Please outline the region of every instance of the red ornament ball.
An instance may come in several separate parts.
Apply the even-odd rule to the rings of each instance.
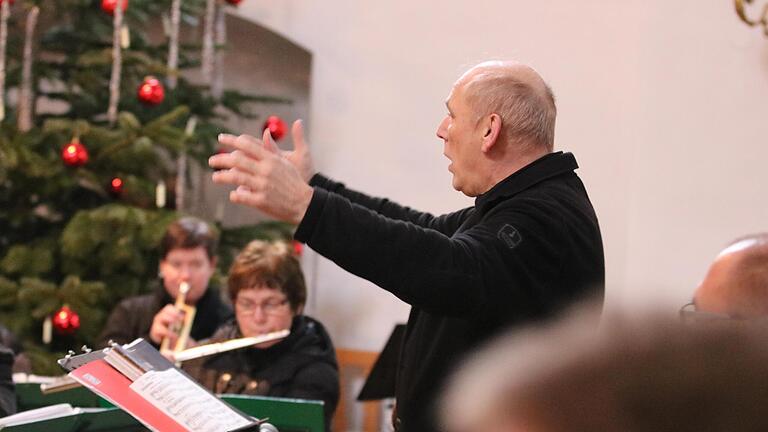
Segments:
[[[243,0],[226,0],[227,3],[234,6],[238,6],[242,1]]]
[[[280,140],[285,134],[287,130],[287,126],[285,122],[279,117],[274,115],[268,117],[264,124],[262,130],[269,129],[270,133],[274,140]]]
[[[110,192],[113,196],[119,196],[122,194],[123,190],[124,183],[123,180],[118,177],[116,177],[111,180],[109,188]]]
[[[147,76],[139,87],[137,93],[139,101],[147,105],[153,106],[161,103],[164,99],[164,88],[161,82],[156,78],[152,76]]]
[[[80,142],[78,138],[74,138],[71,142],[64,146],[62,150],[61,157],[63,161],[67,166],[74,167],[79,167],[88,162],[89,155],[84,145]]]
[[[73,311],[66,305],[64,305],[56,312],[52,318],[52,325],[59,335],[70,335],[76,332],[80,326],[80,319],[78,314]]]
[[[303,250],[303,244],[300,242],[294,240],[292,243],[293,243],[293,251],[295,256],[300,257],[302,256]]]
[[[14,0],[10,0],[9,3],[10,7],[11,6],[14,4]],[[4,1],[5,0],[0,0],[0,5],[2,5]]]
[[[101,9],[110,15],[113,15],[116,7],[119,0],[101,0]],[[122,10],[124,13],[128,6],[128,0],[122,0],[121,3]]]

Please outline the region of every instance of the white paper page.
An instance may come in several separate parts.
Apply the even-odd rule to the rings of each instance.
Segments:
[[[219,432],[246,426],[251,423],[223,402],[197,385],[175,369],[168,369],[164,371],[149,371],[132,383],[129,387],[177,422],[193,432]]]
[[[37,421],[78,414],[81,410],[78,408],[73,408],[69,403],[62,403],[22,412],[1,418],[0,419],[0,428]]]

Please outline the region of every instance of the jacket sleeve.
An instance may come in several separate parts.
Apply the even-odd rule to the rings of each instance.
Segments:
[[[12,369],[14,361],[14,352],[0,343],[0,417],[2,417],[16,413],[17,409],[17,403],[12,374]]]
[[[316,362],[310,364],[298,371],[291,381],[291,388],[287,393],[293,398],[320,400],[324,401],[324,412],[326,425],[329,425],[339,400],[340,391],[339,386],[339,375],[337,369],[330,364],[323,362]]]
[[[120,302],[113,310],[108,318],[104,328],[98,339],[98,347],[106,347],[110,340],[120,344],[130,343],[137,338],[141,337],[151,344],[155,344],[149,337],[149,328],[140,328],[142,322],[148,319],[151,327],[151,322],[154,316],[149,318],[143,317],[144,314],[151,313],[147,307],[141,308],[137,298],[128,298]]]
[[[449,235],[457,229],[463,219],[463,215],[446,215],[437,217],[429,213],[419,211],[403,206],[384,198],[371,197],[358,191],[349,189],[342,183],[334,181],[320,174],[315,174],[310,181],[311,186],[325,190],[346,198],[351,202],[391,219],[410,222],[419,226],[436,230]]]
[[[475,316],[479,313],[507,314],[512,306],[524,310],[531,308],[526,303],[536,303],[540,292],[560,269],[557,239],[559,223],[557,213],[507,208],[500,204],[469,229],[452,236],[405,221],[392,219],[355,203],[340,195],[317,188],[308,209],[294,236],[350,272],[366,279],[389,291],[407,303],[430,312],[457,317]]]

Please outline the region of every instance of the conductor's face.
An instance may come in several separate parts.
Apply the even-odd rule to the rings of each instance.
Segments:
[[[444,154],[450,161],[448,169],[453,175],[452,184],[454,188],[468,196],[473,197],[485,192],[485,188],[480,182],[482,169],[479,165],[482,154],[481,150],[482,136],[479,126],[479,118],[466,99],[463,82],[459,81],[453,88],[446,102],[448,112],[437,129],[437,136],[444,141]]]

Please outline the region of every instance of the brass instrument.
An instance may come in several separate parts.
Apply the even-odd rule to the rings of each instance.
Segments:
[[[180,323],[174,323],[169,330],[178,336],[175,344],[171,349],[170,344],[170,338],[166,337],[161,341],[160,352],[165,353],[171,352],[175,353],[184,350],[188,341],[192,325],[196,311],[196,307],[186,304],[186,296],[189,291],[190,287],[189,283],[185,281],[180,284],[179,291],[174,304],[175,308],[184,312],[184,320]]]

